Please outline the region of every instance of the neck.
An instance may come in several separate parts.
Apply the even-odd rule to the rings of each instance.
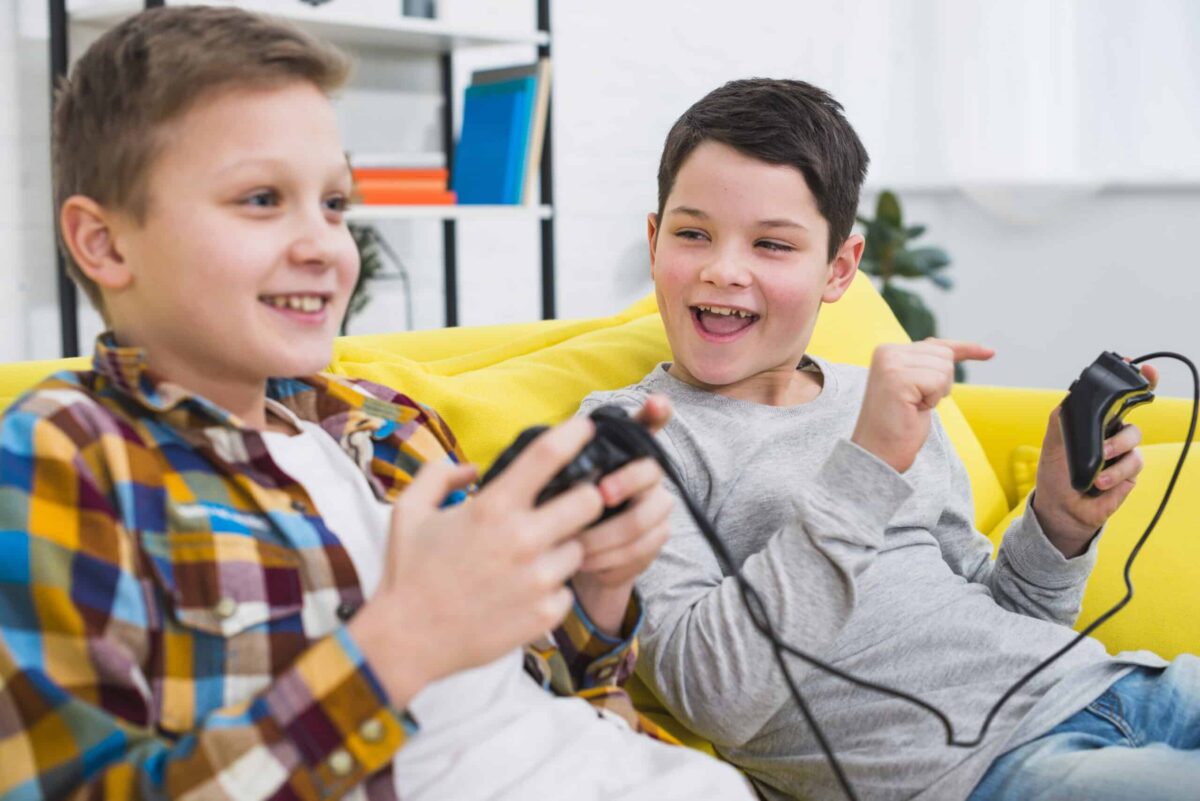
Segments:
[[[691,375],[679,362],[674,362],[667,372],[684,382],[721,396],[770,406],[783,407],[800,405],[814,400],[822,392],[824,376],[820,373],[800,370],[793,366],[781,366],[758,373],[729,384],[719,385],[708,384]]]
[[[160,379],[178,385],[188,392],[202,397],[235,416],[248,428],[261,430],[267,427],[266,400],[266,377],[239,376],[225,365],[205,363],[189,358],[186,352],[178,352],[167,345],[150,346],[138,341],[138,336],[116,329],[113,334],[120,345],[139,347],[144,351],[147,367]]]

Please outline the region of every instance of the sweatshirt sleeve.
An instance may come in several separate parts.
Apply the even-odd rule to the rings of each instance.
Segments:
[[[671,519],[672,535],[660,556],[637,582],[646,610],[639,667],[670,712],[697,733],[719,745],[735,746],[750,740],[783,705],[792,703],[789,689],[779,671],[771,644],[754,626],[735,577],[724,575],[711,548],[679,500]],[[765,546],[742,564],[742,576],[756,589],[778,637],[819,657],[824,655],[855,606],[855,577],[870,563],[882,545],[886,523],[912,492],[907,482],[886,464],[845,439],[837,444],[813,483],[800,494],[791,523],[771,534]],[[792,674],[799,682],[809,668],[797,659],[788,659]],[[666,433],[659,435],[669,453],[675,454]],[[737,698],[736,714],[730,714],[732,698]]]
[[[1032,495],[1025,500],[1023,512],[1007,529],[995,559],[991,542],[974,527],[973,499],[967,471],[952,445],[937,415],[931,435],[936,439],[944,458],[949,477],[948,501],[933,533],[941,546],[943,557],[954,571],[968,580],[986,586],[1000,606],[1013,612],[1069,626],[1074,624],[1080,612],[1086,583],[1096,563],[1098,537],[1094,538],[1085,553],[1068,560],[1046,537],[1032,509]]]

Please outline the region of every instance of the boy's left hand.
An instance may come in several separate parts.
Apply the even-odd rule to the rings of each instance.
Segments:
[[[1071,486],[1059,420],[1061,405],[1051,413],[1038,465],[1033,510],[1046,536],[1066,558],[1072,558],[1085,552],[1096,533],[1122,504],[1133,489],[1143,465],[1141,454],[1136,448],[1141,440],[1141,432],[1135,425],[1127,424],[1104,444],[1104,460],[1118,460],[1100,473],[1095,486],[1102,492],[1094,497],[1078,492]],[[1153,388],[1157,382],[1157,371],[1152,366],[1144,364],[1140,367]]]
[[[601,480],[599,488],[607,508],[630,502],[626,510],[583,532],[579,537],[586,550],[583,564],[571,581],[576,596],[592,621],[601,631],[610,636],[619,636],[636,578],[652,563],[669,537],[668,520],[674,501],[663,485],[663,471],[651,458],[642,458],[629,463]],[[635,418],[653,433],[665,426],[672,412],[666,397],[651,395]]]

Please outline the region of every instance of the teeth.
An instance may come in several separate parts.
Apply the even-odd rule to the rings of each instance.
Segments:
[[[293,310],[308,313],[314,313],[319,311],[325,306],[325,301],[322,297],[314,295],[278,295],[274,296],[265,296],[261,299],[275,308]]]
[[[749,318],[757,316],[751,313],[727,308],[699,305],[696,307],[702,311],[723,316],[736,316],[742,318]]]

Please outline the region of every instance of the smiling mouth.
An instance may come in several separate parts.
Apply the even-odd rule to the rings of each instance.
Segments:
[[[327,295],[312,293],[296,293],[294,294],[262,295],[258,297],[259,302],[273,309],[300,315],[317,315],[324,311],[332,299]]]
[[[759,319],[759,315],[743,310],[726,307],[703,305],[690,306],[691,313],[697,325],[703,332],[716,337],[727,337],[735,335],[749,328]]]

